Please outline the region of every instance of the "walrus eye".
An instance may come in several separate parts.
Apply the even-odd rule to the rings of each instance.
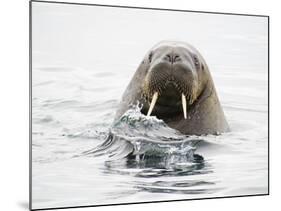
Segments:
[[[148,57],[149,63],[151,63],[153,54],[151,51]]]
[[[199,61],[197,57],[197,56],[194,55],[193,57],[194,59],[194,64],[197,66],[195,67],[199,67]]]

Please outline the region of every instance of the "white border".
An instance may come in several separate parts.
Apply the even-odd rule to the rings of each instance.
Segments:
[[[0,203],[1,210],[27,210],[28,198],[28,85],[29,81],[28,74],[28,0],[1,1],[0,14],[1,37],[0,42],[0,64],[1,80],[0,84],[1,100],[0,117],[1,121],[1,151],[0,155],[1,167],[1,205]],[[280,150],[281,141],[279,140],[280,134],[280,111],[281,107],[280,80],[281,72],[279,63],[280,59],[280,38],[281,40],[280,25],[281,15],[279,10],[278,1],[252,1],[240,0],[226,1],[220,0],[204,1],[200,0],[192,1],[185,1],[175,0],[171,1],[163,0],[144,0],[140,1],[134,0],[82,0],[84,1],[75,0],[73,2],[131,6],[163,8],[220,12],[243,13],[269,15],[271,22],[271,78],[270,83],[271,95],[271,138],[270,142],[271,146],[271,195],[263,197],[254,197],[223,199],[148,204],[72,209],[67,210],[113,210],[118,211],[151,209],[152,210],[169,210],[173,209],[182,210],[224,210],[253,210],[257,211],[262,210],[269,210],[274,207],[279,207],[279,199],[281,194],[280,187],[280,167],[281,156]]]

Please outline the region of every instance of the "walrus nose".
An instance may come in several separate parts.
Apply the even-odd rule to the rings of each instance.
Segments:
[[[172,64],[177,62],[181,60],[180,56],[176,54],[172,53],[168,53],[170,54],[166,54],[164,58],[164,60],[165,60],[171,63]]]

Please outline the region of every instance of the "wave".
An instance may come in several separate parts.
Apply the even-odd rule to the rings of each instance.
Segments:
[[[174,163],[180,165],[197,160],[203,159],[203,156],[195,155],[196,145],[204,139],[198,136],[189,136],[181,134],[180,132],[169,127],[162,121],[153,116],[149,117],[142,114],[139,106],[135,106],[130,109],[117,121],[112,125],[107,136],[105,141],[102,144],[95,148],[82,153],[83,156],[92,156],[96,157],[101,156],[106,157],[105,161],[113,161],[117,159],[128,158],[133,158],[137,161],[158,160],[163,160],[164,159],[170,163]]]

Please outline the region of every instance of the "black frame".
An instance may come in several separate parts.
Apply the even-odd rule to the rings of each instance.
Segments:
[[[264,196],[270,195],[270,15],[265,15],[250,14],[234,13],[214,12],[206,11],[184,10],[174,9],[160,8],[138,7],[133,6],[113,5],[94,4],[86,3],[63,2],[57,1],[48,1],[34,0],[30,0],[29,3],[29,210],[50,210],[59,209],[82,208],[92,207],[109,206],[124,205],[139,204],[156,203],[165,202],[188,201],[210,199],[238,198],[239,197]],[[87,205],[78,206],[60,207],[52,207],[48,208],[32,209],[32,2],[48,3],[55,4],[67,4],[76,5],[93,6],[100,7],[123,8],[136,9],[166,11],[171,11],[182,12],[210,14],[225,15],[249,16],[256,17],[262,17],[267,18],[268,32],[268,59],[268,107],[268,188],[267,193],[261,194],[244,195],[215,197],[211,197],[190,199],[166,200],[154,201],[136,202],[113,204]]]

